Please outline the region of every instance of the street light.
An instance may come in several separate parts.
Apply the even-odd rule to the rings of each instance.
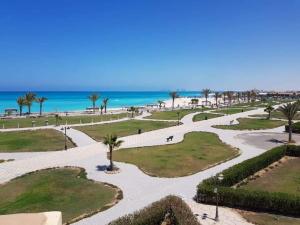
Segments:
[[[214,188],[214,192],[216,195],[216,208],[215,221],[219,221],[218,208],[218,203],[219,199],[218,188],[216,188],[218,187]],[[223,174],[219,174],[217,178],[220,182],[224,179],[224,178]]]
[[[65,127],[67,126],[63,127],[62,126],[61,130],[64,130],[65,142],[65,150],[67,150],[67,129],[70,129],[70,127]]]

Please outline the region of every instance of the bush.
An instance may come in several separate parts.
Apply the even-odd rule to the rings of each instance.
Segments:
[[[297,123],[293,123],[292,126],[292,132],[295,133],[300,133],[300,122],[295,122]],[[285,131],[288,132],[289,132],[289,129],[287,124],[285,127]]]
[[[285,155],[300,157],[300,146],[287,145],[275,148],[251,159],[245,161],[223,171],[224,179],[219,182],[216,176],[205,180],[198,185],[196,201],[211,204],[215,204],[215,199],[216,195],[213,188],[218,187],[219,199],[219,204],[224,206],[241,208],[249,210],[255,210],[289,215],[298,216],[300,215],[300,196],[292,195],[284,193],[273,193],[262,191],[253,191],[241,189],[235,189],[231,187],[240,182],[251,175],[268,166],[274,162],[277,161]]]
[[[129,215],[124,216],[116,220],[109,223],[109,225],[160,225],[164,220],[166,213],[171,213],[174,225],[200,225],[198,222],[196,217],[194,216],[189,207],[183,200],[178,197],[174,196],[168,196],[161,200],[153,203],[149,206],[141,210]]]
[[[296,157],[300,157],[300,146],[290,145],[288,145],[286,151],[286,155],[289,156]]]

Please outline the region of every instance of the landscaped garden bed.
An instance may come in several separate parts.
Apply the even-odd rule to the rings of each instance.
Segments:
[[[300,194],[296,194],[292,191],[286,191],[291,187],[287,184],[286,189],[278,188],[274,193],[274,189],[269,191],[269,185],[264,185],[264,188],[253,190],[243,188],[243,184],[247,183],[255,173],[269,166],[273,163],[281,159],[285,156],[300,157],[300,146],[295,146],[290,145],[286,146],[281,146],[268,151],[256,157],[245,161],[227,169],[222,172],[224,179],[219,181],[218,176],[212,177],[201,182],[198,186],[197,194],[195,198],[198,202],[211,204],[215,204],[216,200],[216,195],[213,189],[218,188],[218,194],[219,204],[225,206],[250,210],[279,214],[296,216],[300,216]],[[280,173],[277,176],[277,181],[269,181],[272,182],[280,182]],[[284,177],[285,181],[290,180],[285,178]],[[283,185],[285,185],[291,181],[289,181]],[[299,186],[299,180],[297,181]],[[298,184],[293,184],[294,186]]]
[[[168,111],[160,111],[152,112],[152,115],[145,118],[147,119],[151,119],[166,120],[178,120],[178,118],[181,119],[185,116],[191,113],[199,112],[204,111],[209,109],[207,108],[198,108],[194,109],[183,109]],[[179,116],[178,114],[179,112]]]
[[[117,122],[106,124],[97,125],[85,126],[80,126],[75,128],[85,133],[94,139],[98,141],[102,141],[104,137],[108,134],[117,134],[119,138],[120,137],[136,134],[138,134],[139,129],[141,129],[141,132],[146,132],[148,131],[160,129],[176,125],[178,124],[175,122],[156,121],[134,120],[129,120],[127,121]]]
[[[162,177],[175,177],[191,175],[223,161],[226,160],[231,159],[239,154],[238,150],[231,147],[222,142],[216,134],[207,132],[192,132],[187,134],[186,134],[183,141],[179,143],[166,145],[124,149],[114,151],[113,157],[115,161],[125,162],[137,165],[141,170],[150,175]]]
[[[127,215],[109,223],[109,225],[159,225],[163,224],[190,225],[200,225],[196,218],[187,204],[183,200],[178,197],[174,196],[167,196],[167,197],[159,201],[153,203],[149,206],[132,214]]]
[[[193,118],[193,122],[195,122],[205,120],[219,117],[223,116],[223,115],[211,113],[202,113],[195,115]]]
[[[0,185],[0,214],[31,213],[49,211],[61,211],[62,213],[64,223],[69,222],[73,222],[92,215],[100,211],[102,211],[114,205],[122,198],[122,194],[121,190],[114,186],[109,184],[92,181],[87,179],[85,172],[83,169],[75,167],[65,167],[63,168],[59,168],[47,169],[33,172],[14,179],[6,183]]]
[[[286,122],[278,120],[258,119],[244,118],[241,118],[237,119],[239,123],[234,125],[217,125],[213,126],[213,127],[221,129],[238,130],[253,130],[266,129],[270,129],[282,126],[286,124]]]
[[[33,126],[37,127],[49,125],[56,125],[56,120],[54,116],[43,116],[45,117],[27,118],[2,119],[0,121],[0,128],[6,128],[4,129],[13,128],[20,128],[33,127]],[[95,115],[91,115],[69,116],[61,116],[61,119],[57,121],[58,123],[63,125],[68,124],[93,123],[100,122],[104,121],[120,119],[126,117],[128,113],[121,113],[119,114],[115,114]]]
[[[64,134],[60,132],[53,129],[38,129],[40,130],[14,131],[4,132],[0,132],[0,152],[33,152],[48,151],[52,151],[63,150],[65,145],[65,139]],[[67,137],[67,147],[70,148],[75,147],[75,144]]]

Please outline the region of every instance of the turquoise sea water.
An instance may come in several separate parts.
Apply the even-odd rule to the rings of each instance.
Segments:
[[[88,107],[91,107],[91,101],[86,97],[92,93],[90,92],[34,92],[39,96],[47,97],[48,99],[44,104],[43,111],[48,112],[59,112],[80,110],[84,110]],[[109,97],[108,108],[119,108],[129,106],[140,106],[155,103],[159,100],[164,100],[169,99],[169,92],[99,92],[100,96],[100,100],[97,101],[97,107],[102,103],[103,98]],[[14,108],[18,109],[18,106],[16,102],[17,98],[25,94],[25,92],[0,92],[0,113],[4,113],[4,109],[9,108]],[[200,96],[201,92],[189,91],[184,92],[179,92],[179,96]],[[32,112],[38,112],[39,108],[38,103],[34,103],[32,107]],[[26,112],[27,111],[27,107],[24,107],[23,111]]]

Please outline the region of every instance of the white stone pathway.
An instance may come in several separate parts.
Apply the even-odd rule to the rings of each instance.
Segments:
[[[31,157],[21,157],[15,161],[0,164],[0,183],[6,182],[13,178],[35,170],[52,167],[63,166],[77,166],[85,168],[89,178],[94,180],[111,183],[122,189],[124,197],[118,204],[104,211],[75,223],[79,225],[99,225],[106,224],[119,217],[126,214],[142,208],[153,202],[158,200],[167,195],[171,194],[180,196],[190,204],[194,212],[200,214],[207,213],[210,217],[214,217],[212,207],[200,204],[193,203],[192,200],[196,192],[196,186],[203,180],[231,166],[260,154],[267,150],[250,145],[236,136],[247,133],[261,132],[261,130],[255,131],[238,131],[217,129],[211,127],[212,125],[223,124],[228,124],[232,120],[254,114],[262,113],[264,109],[257,109],[251,111],[225,116],[203,121],[196,122],[192,122],[192,118],[197,112],[186,116],[182,119],[183,125],[162,129],[121,138],[125,141],[122,148],[160,145],[167,144],[166,137],[174,134],[174,139],[170,144],[182,141],[185,134],[192,131],[203,131],[212,132],[218,134],[221,140],[226,143],[241,150],[241,155],[231,160],[218,165],[190,176],[175,178],[163,178],[151,177],[145,174],[134,165],[123,163],[115,163],[121,169],[121,173],[110,175],[103,172],[104,166],[109,164],[106,157],[107,149],[102,143],[96,143],[84,134],[78,131],[72,129],[68,130],[68,134],[79,147],[74,148],[66,151],[50,152],[43,154],[37,154]],[[230,225],[237,224],[249,224],[241,218],[241,216],[229,209],[220,209],[220,221],[218,224]],[[263,131],[265,132],[283,132],[283,127],[273,129]],[[210,219],[202,220],[200,215],[199,219],[202,224],[212,224]],[[16,153],[5,153],[7,157],[16,155]]]

